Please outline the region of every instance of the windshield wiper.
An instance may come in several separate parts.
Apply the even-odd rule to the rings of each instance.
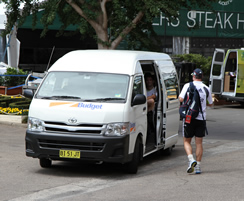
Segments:
[[[88,99],[83,101],[86,102],[91,102],[102,101],[106,101],[119,100],[126,100],[123,98],[99,98],[95,99]]]
[[[41,97],[41,99],[80,99],[80,97],[74,96],[50,96],[46,97]]]
[[[53,97],[49,96],[44,97],[46,96],[42,97],[40,97],[40,99],[53,99]],[[36,97],[39,98],[38,96]]]

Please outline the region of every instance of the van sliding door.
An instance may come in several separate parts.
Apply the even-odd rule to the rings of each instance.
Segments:
[[[178,123],[179,117],[179,103],[178,99],[179,91],[179,85],[176,70],[174,65],[172,61],[170,60],[165,60],[163,61],[155,61],[155,62],[158,67],[161,83],[162,81],[162,90],[161,88],[162,99],[163,117],[164,128],[166,132],[164,134],[164,139],[165,141],[169,140],[172,136],[178,135],[178,124],[176,126],[176,122]]]

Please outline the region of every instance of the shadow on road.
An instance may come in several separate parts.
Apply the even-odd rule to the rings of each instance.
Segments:
[[[40,174],[56,176],[57,177],[61,176],[64,177],[95,177],[108,176],[112,178],[118,179],[118,177],[125,178],[129,177],[133,177],[133,174],[127,174],[125,170],[123,165],[119,164],[109,163],[96,164],[88,163],[77,161],[78,162],[72,161],[51,161],[53,162],[51,168],[41,168],[36,171],[36,173]],[[167,156],[166,156],[160,151],[157,152],[144,158],[142,162],[140,163],[139,168],[137,175],[141,174],[140,173],[140,169],[142,169],[147,166],[149,167],[153,164],[157,163],[161,161],[162,163],[166,162],[175,158],[179,156],[185,155],[184,148],[183,150],[183,145],[176,145],[176,146],[173,150],[171,155]]]

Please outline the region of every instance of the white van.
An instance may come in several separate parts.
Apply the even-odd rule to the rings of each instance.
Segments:
[[[161,149],[169,153],[178,141],[179,116],[178,112],[179,104],[177,97],[179,92],[177,75],[174,64],[168,54],[147,52],[110,50],[80,50],[68,53],[58,60],[49,70],[35,94],[31,91],[25,90],[24,94],[28,97],[33,97],[29,110],[28,127],[26,134],[26,155],[30,157],[39,158],[41,167],[51,167],[51,160],[76,160],[98,162],[109,162],[125,164],[126,170],[131,173],[137,173],[139,161],[144,157]],[[146,90],[144,75],[147,71],[154,75],[157,92],[157,99],[152,118],[148,119],[147,111]],[[149,120],[153,125],[148,126]]]

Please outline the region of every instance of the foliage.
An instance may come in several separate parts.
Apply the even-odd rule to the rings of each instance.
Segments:
[[[205,79],[209,79],[208,78],[210,74],[211,67],[212,57],[205,57],[200,54],[185,54],[181,55],[175,55],[175,58],[177,58],[177,61],[180,62],[187,62],[196,64],[196,68],[198,68],[202,69],[204,76]]]
[[[4,77],[2,76],[0,76],[0,86],[3,86],[4,84]]]
[[[218,0],[151,0],[99,0],[44,0],[1,0],[5,4],[7,9],[6,13],[8,20],[4,34],[9,33],[18,19],[18,25],[21,26],[25,21],[26,17],[32,14],[33,23],[32,24],[34,29],[37,22],[37,14],[39,9],[44,9],[44,14],[42,15],[41,22],[44,27],[42,34],[43,37],[48,30],[48,26],[53,24],[57,16],[62,23],[59,31],[59,35],[65,34],[64,30],[70,25],[76,25],[77,29],[76,30],[81,36],[86,34],[94,37],[97,41],[99,49],[116,49],[122,40],[125,40],[131,49],[139,49],[146,48],[149,50],[155,48],[157,42],[152,24],[154,18],[160,16],[161,12],[170,19],[175,19],[178,15],[178,10],[183,7],[190,9],[193,7],[206,7],[211,8],[211,2],[217,2]],[[24,5],[22,10],[20,9],[21,3]]]
[[[1,76],[0,83],[1,86],[7,86],[7,87],[20,85],[25,83],[26,76]],[[3,74],[6,75],[27,75],[28,73],[23,71],[22,69],[17,70],[16,68],[10,67],[6,69],[8,70]]]

